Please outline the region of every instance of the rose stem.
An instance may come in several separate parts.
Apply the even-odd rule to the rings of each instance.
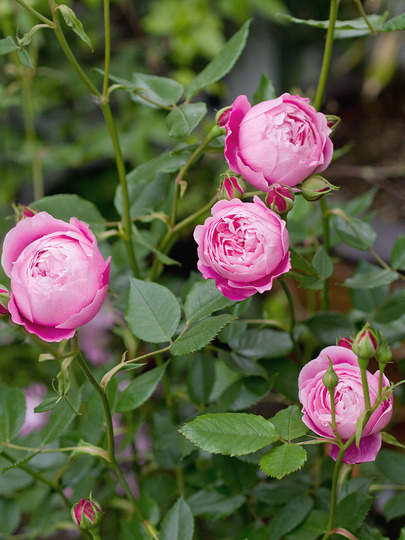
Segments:
[[[331,409],[332,429],[334,434],[340,445],[344,445],[343,444],[342,440],[338,432],[336,422],[335,400],[335,388],[330,388],[328,389],[330,396]]]
[[[152,535],[155,540],[158,540],[158,535],[153,525],[147,520],[144,517],[138,503],[130,489],[128,484],[123,475],[116,459],[115,453],[114,434],[111,412],[107,396],[104,390],[95,378],[81,352],[78,350],[76,358],[84,374],[99,396],[103,407],[106,425],[109,462],[108,462],[112,470],[115,474],[118,480],[122,486],[128,498],[131,502],[134,510],[138,518],[141,522],[146,532]]]
[[[360,367],[364,398],[365,408],[368,412],[371,408],[369,390],[367,378],[367,366],[369,362],[369,359],[366,359],[358,358],[359,367]]]

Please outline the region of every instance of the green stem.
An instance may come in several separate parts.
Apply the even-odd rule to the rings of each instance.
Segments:
[[[367,368],[369,361],[370,360],[366,359],[359,358],[358,360],[360,369],[363,389],[364,397],[365,408],[367,412],[368,411],[371,410],[371,406],[370,399],[368,383],[367,378]]]
[[[95,528],[89,530],[89,531],[93,539],[94,540],[101,540],[100,534],[99,532],[99,528],[97,527]]]
[[[355,0],[355,4],[356,3],[358,8],[361,15],[365,21],[372,34],[374,34],[375,35],[377,33],[369,21],[369,20],[361,2],[361,0]]]
[[[318,110],[320,109],[322,102],[325,88],[330,66],[334,37],[334,30],[338,12],[339,0],[331,0],[329,18],[329,24],[327,32],[323,58],[317,91],[314,103],[314,107]]]
[[[296,321],[295,317],[295,313],[294,304],[289,288],[285,282],[284,278],[280,277],[279,280],[282,287],[285,293],[289,306],[290,318],[289,333],[298,359],[302,364],[302,358],[301,351],[295,339],[294,333]]]
[[[321,197],[320,202],[322,213],[323,240],[323,244],[325,252],[329,255],[330,249],[330,228],[329,215],[326,197]],[[324,279],[323,292],[323,299],[322,303],[324,311],[328,311],[329,307],[329,278]]]
[[[23,0],[16,0],[17,3],[21,5],[24,9],[33,15],[44,23],[51,27],[55,26],[54,25],[52,21],[44,16],[36,10],[33,8]]]
[[[328,388],[328,389],[330,396],[331,411],[332,427],[333,432],[340,445],[344,445],[343,444],[342,440],[338,432],[336,422],[335,400],[335,392],[334,388]]]
[[[103,0],[104,20],[105,46],[104,70],[103,87],[103,95],[105,99],[107,97],[108,91],[109,73],[111,53],[111,43],[110,20],[110,5],[109,0]]]
[[[337,489],[339,473],[343,457],[346,450],[346,444],[345,447],[341,448],[338,454],[335,465],[332,483],[331,492],[330,508],[328,526],[328,531],[330,531],[333,529],[333,525],[336,505],[337,495]],[[331,534],[329,532],[326,532],[322,540],[327,540]]]

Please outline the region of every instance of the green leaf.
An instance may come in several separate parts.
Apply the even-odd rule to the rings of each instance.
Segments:
[[[278,412],[271,420],[281,438],[282,438],[288,441],[298,438],[304,435],[308,432],[308,427],[302,422],[302,413],[295,404],[286,408]]]
[[[43,431],[42,442],[43,446],[47,445],[61,435],[73,419],[75,417],[75,413],[72,407],[66,399],[62,399],[53,410],[50,415],[48,422]],[[81,392],[78,390],[69,394],[70,401],[76,410],[79,408],[81,399]]]
[[[16,531],[20,523],[21,519],[21,513],[19,505],[11,499],[2,498],[0,501],[0,531],[1,537],[7,537]]]
[[[173,109],[167,116],[166,121],[169,131],[169,136],[176,137],[185,137],[190,135],[191,133],[204,117],[207,112],[207,107],[205,103],[200,102],[198,103],[187,103]]]
[[[19,48],[17,44],[16,44],[11,36],[7,36],[6,38],[0,39],[0,56],[5,55],[9,53],[18,49]]]
[[[313,266],[322,279],[326,279],[332,275],[334,267],[331,257],[330,257],[322,246],[315,254],[312,262]]]
[[[382,441],[386,443],[400,448],[405,449],[405,445],[399,442],[393,435],[386,432],[381,432],[382,437]]]
[[[194,531],[194,519],[189,505],[184,500],[181,496],[166,515],[162,523],[160,534],[160,540],[192,540]]]
[[[130,203],[130,210],[131,218],[135,218],[150,213],[156,209],[166,201],[170,182],[170,175],[158,172],[151,182],[147,183],[132,184],[128,183],[128,192]],[[116,192],[114,203],[118,212],[122,217],[124,214],[124,209],[121,186],[118,186]]]
[[[196,77],[185,90],[185,98],[189,99],[205,87],[223,78],[234,66],[245,46],[249,32],[250,20],[247,20],[244,24],[232,37],[225,45],[219,53]]]
[[[20,61],[24,66],[29,68],[34,69],[34,67],[31,61],[29,54],[27,50],[23,48],[22,48],[18,50],[18,57]]]
[[[154,245],[147,241],[136,226],[132,223],[133,239],[135,243],[140,245],[156,255],[157,259],[161,262],[166,265],[175,265],[180,266],[180,262],[176,261],[157,249]]]
[[[9,387],[0,382],[0,440],[7,442],[12,441],[18,434],[25,420],[26,408],[26,403],[24,391],[22,389],[14,387]]]
[[[404,291],[402,290],[394,294],[377,312],[374,318],[374,321],[380,323],[387,323],[398,320],[398,319],[405,314],[405,298]]]
[[[145,105],[155,105],[167,107],[176,104],[183,94],[183,86],[171,78],[145,74],[146,73],[134,72],[132,75],[132,88],[136,93],[136,95],[132,95],[132,99],[137,102],[141,102]],[[147,103],[150,99],[153,103]]]
[[[169,342],[180,322],[181,312],[180,306],[176,298],[172,292],[162,285],[133,278],[130,278],[130,289],[125,319],[132,333],[139,338],[145,341],[153,343]]]
[[[277,93],[273,83],[266,73],[262,73],[259,85],[253,97],[254,104],[260,103],[260,102],[273,99],[277,97]]]
[[[145,184],[150,182],[154,179],[158,172],[167,173],[175,172],[186,163],[191,154],[189,150],[184,150],[180,152],[170,151],[165,152],[146,162],[138,166],[127,174],[127,180],[129,184]]]
[[[264,472],[273,477],[280,479],[289,474],[301,468],[304,464],[307,458],[307,454],[304,448],[294,443],[285,443],[280,446],[275,447],[265,454],[264,454],[260,460],[260,466]]]
[[[232,315],[224,314],[208,318],[193,325],[180,337],[174,342],[171,348],[171,353],[174,355],[185,355],[197,351],[205,346],[216,337],[217,334],[228,324],[236,318]]]
[[[223,350],[219,352],[219,358],[224,361],[231,370],[237,373],[247,376],[258,376],[262,377],[267,378],[267,373],[264,367],[256,361],[237,354],[238,353]]]
[[[286,332],[276,330],[265,329],[261,330],[248,330],[232,338],[229,342],[229,346],[239,354],[251,358],[274,358],[288,354],[292,350],[293,346],[290,335]]]
[[[305,322],[305,324],[316,338],[320,341],[326,344],[334,344],[341,336],[350,335],[355,332],[355,327],[351,320],[347,316],[340,313],[332,312],[319,312]]]
[[[310,290],[319,290],[323,289],[324,285],[324,283],[322,279],[317,276],[303,276],[303,277],[299,279],[299,283],[300,287]]]
[[[386,299],[389,292],[389,286],[383,286],[370,289],[350,289],[349,292],[350,297],[353,307],[357,309],[366,313],[370,313],[379,308],[383,305]]]
[[[378,470],[396,484],[405,485],[405,455],[391,450],[381,449],[377,455],[375,463]]]
[[[378,26],[378,31],[381,32],[388,32],[393,31],[404,30],[405,28],[405,13],[403,13],[391,19],[390,19],[383,24]]]
[[[382,269],[367,262],[362,260],[353,276],[345,280],[344,286],[352,288],[370,288],[379,287],[390,284],[397,279],[399,276],[397,272],[386,269]]]
[[[355,533],[361,526],[371,506],[373,499],[368,493],[370,481],[360,478],[352,480],[352,487],[349,482],[348,488],[354,490],[341,498],[336,507],[335,527],[341,527]]]
[[[297,527],[309,514],[313,506],[313,501],[310,497],[303,495],[294,498],[281,510],[277,512],[271,521],[269,527],[269,537],[272,540],[278,540]]]
[[[334,215],[333,218],[333,222],[337,233],[341,240],[349,246],[359,250],[364,251],[373,246],[377,237],[377,234],[369,224],[357,218],[350,218],[350,223],[349,223],[341,217]]]
[[[405,493],[399,493],[388,500],[384,506],[384,514],[387,520],[387,522],[398,517],[405,515]]]
[[[278,440],[278,436],[272,423],[260,416],[244,413],[219,413],[217,414],[208,414],[200,416],[183,426],[180,432],[200,448],[205,451],[212,453],[218,453],[233,456],[238,456],[252,453]]]
[[[244,495],[233,495],[228,492],[223,492],[219,490],[213,490],[205,489],[197,492],[190,497],[189,497],[187,501],[191,509],[194,516],[201,516],[210,520],[217,520],[222,519],[236,512],[244,503],[246,499]]]
[[[61,399],[60,395],[57,397],[53,397],[45,399],[44,401],[34,408],[34,412],[37,413],[41,413],[46,412],[55,408],[57,404]]]
[[[391,265],[394,269],[405,270],[405,234],[398,237],[395,242],[391,255],[391,260],[390,258]]]
[[[215,286],[214,280],[210,279],[202,282],[198,282],[194,284],[187,296],[184,307],[186,319],[189,322],[193,322],[198,321],[207,317],[212,313],[230,306],[235,305],[234,301],[230,300],[221,293]]]
[[[263,379],[263,377],[255,377],[245,377],[235,382],[224,391],[217,404],[221,407],[225,407],[227,410],[234,411],[243,410],[247,409],[260,401],[269,394],[271,384],[270,380]]]
[[[82,198],[75,194],[59,194],[44,197],[32,203],[30,206],[36,210],[41,211],[46,211],[54,217],[61,220],[69,222],[70,218],[75,217],[89,224],[94,234],[98,235],[105,231],[106,227],[104,218],[93,203]]]
[[[311,274],[317,274],[317,273],[313,266],[302,256],[298,253],[293,250],[290,250],[291,262],[291,264],[294,270],[298,270]]]
[[[199,354],[190,359],[190,364],[188,372],[187,384],[189,396],[196,404],[201,405],[205,404],[207,402],[212,390],[215,380],[215,363],[213,358],[205,354]]]
[[[147,371],[136,377],[123,391],[119,393],[116,408],[117,411],[123,413],[133,410],[139,407],[148,400],[155,390],[158,384],[162,378],[168,363],[166,363]]]
[[[310,512],[310,513],[304,521],[300,527],[286,537],[289,540],[315,540],[319,538],[327,531],[328,525],[328,516],[327,512],[315,509]]]
[[[56,9],[61,12],[66,24],[89,46],[93,52],[93,46],[91,41],[85,32],[83,26],[81,22],[76,16],[73,10],[68,6],[63,4],[59,4]]]

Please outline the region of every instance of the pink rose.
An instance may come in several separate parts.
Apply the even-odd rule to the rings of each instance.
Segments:
[[[329,137],[331,130],[328,126],[325,115],[316,111],[309,103],[309,99],[286,93],[276,99],[264,101],[252,107],[244,95],[238,97],[233,104],[226,125],[225,157],[231,169],[242,176],[255,187],[263,191],[268,191],[271,185],[277,182],[294,187],[311,175],[325,170],[331,161],[333,150],[333,145]]]
[[[194,232],[194,237],[198,245],[198,268],[205,279],[213,278],[217,287],[227,297],[233,300],[242,300],[258,292],[262,293],[272,288],[273,280],[291,268],[289,250],[289,238],[285,223],[276,213],[266,207],[258,197],[254,197],[254,202],[249,203],[236,199],[219,201],[212,208],[212,217],[208,218],[203,225],[197,226]]]
[[[96,240],[88,225],[72,217],[69,223],[54,218],[45,212],[40,212],[32,217],[22,220],[6,235],[3,246],[2,265],[6,273],[11,279],[11,297],[8,307],[12,320],[16,323],[24,326],[28,332],[35,334],[45,341],[59,341],[73,337],[76,328],[89,322],[98,312],[106,296],[109,282],[110,258],[105,261],[98,248]]]
[[[330,393],[321,380],[329,366],[329,357],[333,363],[333,368],[340,380],[335,388],[336,427],[341,439],[345,441],[352,437],[356,431],[356,423],[361,413],[365,410],[363,389],[357,357],[349,348],[338,346],[330,346],[321,351],[319,356],[304,366],[299,375],[299,398],[303,406],[303,421],[311,430],[323,437],[335,438],[331,425]],[[390,398],[380,404],[367,423],[362,433],[359,449],[354,442],[347,450],[342,461],[350,464],[374,461],[381,446],[381,436],[380,432],[388,423],[392,415],[393,398],[391,393]],[[375,403],[378,394],[379,376],[379,370],[373,374],[367,371],[367,377],[371,406]],[[336,460],[339,450],[338,445],[332,445],[330,456]],[[389,380],[383,375],[383,387],[389,386]]]

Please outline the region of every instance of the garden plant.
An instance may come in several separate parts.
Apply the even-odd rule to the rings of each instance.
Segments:
[[[241,2],[238,27],[225,42],[216,44],[218,19],[210,2],[159,1],[143,19],[147,33],[163,31],[179,11],[195,8],[195,39],[169,27],[167,67],[163,67],[148,40],[137,52],[149,61],[131,70],[131,46],[114,55],[118,23],[110,16],[122,8],[130,28],[138,28],[137,2],[73,2],[0,0],[2,80],[0,107],[10,125],[3,131],[2,224],[0,307],[0,537],[5,539],[68,538],[139,540],[306,540],[347,538],[353,540],[405,540],[405,438],[401,438],[402,376],[405,333],[405,233],[394,237],[388,258],[378,252],[372,219],[378,212],[378,187],[348,193],[329,179],[330,164],[357,153],[349,140],[336,146],[340,117],[325,110],[328,77],[336,44],[368,43],[387,35],[403,36],[405,15],[382,10],[384,2],[362,4],[361,0],[307,2],[307,18],[298,18],[281,1],[256,2],[274,23],[303,37],[314,28],[322,38],[322,54],[316,57],[316,85],[302,89],[297,81],[277,90],[268,73],[260,75],[253,98],[242,92],[226,103],[218,97],[229,73],[236,71],[255,21],[248,17],[252,2]],[[346,248],[357,254],[343,278],[338,274]],[[66,171],[79,178],[77,191],[63,181]],[[30,179],[17,185],[13,167]],[[338,307],[336,296],[347,298],[344,308]],[[40,110],[48,112],[42,124],[38,120]],[[198,42],[198,27],[206,32]],[[326,8],[325,19],[316,19]]]

